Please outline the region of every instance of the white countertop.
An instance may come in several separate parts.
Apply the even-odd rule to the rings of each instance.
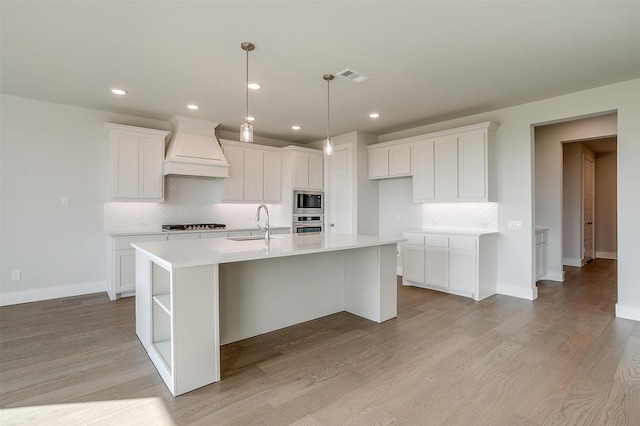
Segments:
[[[105,231],[106,234],[113,237],[143,235],[164,235],[186,233],[204,233],[227,232],[250,231],[258,231],[258,227],[254,227],[250,228],[234,228],[214,229],[192,230],[180,230],[164,231],[161,229],[133,230],[117,230]],[[292,226],[270,226],[270,230],[290,229]]]
[[[373,236],[323,233],[322,234],[294,235],[276,235],[267,243],[263,240],[257,240],[235,241],[225,238],[135,243],[132,246],[164,262],[166,266],[177,268],[243,261],[273,258],[378,246],[406,241],[401,238],[393,238]]]
[[[459,236],[467,236],[478,237],[490,235],[496,235],[500,233],[496,231],[482,230],[465,230],[455,229],[435,228],[417,229],[405,230],[401,231],[404,232],[416,233],[431,234],[448,235]]]

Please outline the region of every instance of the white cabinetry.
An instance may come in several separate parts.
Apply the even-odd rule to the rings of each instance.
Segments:
[[[179,240],[186,240],[212,238],[223,238],[229,236],[229,232],[225,231],[207,232],[164,233],[118,236],[108,236],[107,241],[107,293],[112,301],[123,296],[132,296],[135,292],[135,251],[131,246],[132,243],[154,241]],[[289,232],[287,228],[284,232]]]
[[[165,382],[172,395],[176,396],[220,379],[217,367],[219,363],[219,334],[215,317],[218,311],[218,290],[217,267],[199,266],[188,268],[172,268],[164,262],[141,254],[137,260],[141,283],[151,284],[146,297],[147,304],[151,298],[150,306],[136,303],[136,332],[158,372]],[[143,323],[150,325],[148,332],[138,325]],[[190,285],[175,285],[186,282]],[[211,337],[203,339],[202,335]],[[140,288],[140,294],[145,292]]]
[[[229,177],[224,180],[223,187],[223,201],[279,202],[281,201],[282,176],[282,156],[278,149],[269,147],[258,147],[254,145],[247,147],[231,141],[222,141],[223,149],[229,165]]]
[[[324,161],[322,153],[312,153],[308,152],[294,151],[292,154],[292,181],[293,189],[309,189],[322,190],[324,185]]]
[[[372,145],[368,147],[369,159],[369,179],[375,179],[404,176],[412,176],[413,184],[413,199],[414,203],[473,201],[496,201],[495,180],[496,175],[493,150],[495,129],[499,126],[491,121],[479,124]]]
[[[383,144],[379,144],[368,147],[369,163],[369,178],[374,179],[398,177],[411,175],[411,145],[402,143],[387,143]]]
[[[536,281],[545,278],[548,272],[548,251],[547,246],[548,230],[545,228],[536,229],[535,239],[536,243],[535,247],[536,259]]]
[[[164,157],[165,139],[169,132],[122,125],[105,122],[105,126],[109,131],[111,173],[110,196],[111,200],[126,201],[163,201],[164,193],[164,181],[162,169]]]
[[[422,140],[414,142],[414,152],[418,153],[413,163],[414,171],[413,177],[414,197],[414,203],[427,202],[460,201],[496,201],[495,180],[495,170],[493,150],[493,134],[497,125],[489,122],[474,126],[470,126],[445,132],[440,132],[440,136],[431,135],[432,139],[422,136]]]
[[[135,242],[162,241],[167,239],[166,235],[154,235],[142,235],[122,236],[108,237],[107,246],[107,293],[112,301],[123,295],[132,295],[135,290],[135,251],[130,244]]]
[[[402,234],[407,241],[404,246],[403,267],[403,284],[427,288],[464,296],[471,297],[476,300],[481,300],[496,293],[496,240],[495,235],[465,236],[407,232]]]

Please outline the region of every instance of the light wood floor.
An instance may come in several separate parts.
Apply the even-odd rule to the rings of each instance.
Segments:
[[[222,425],[226,424],[303,425],[386,424],[429,425],[640,425],[640,322],[614,318],[616,294],[615,261],[597,260],[583,268],[568,268],[565,283],[539,282],[539,298],[534,302],[498,295],[481,302],[427,290],[399,286],[399,318],[378,325],[345,312],[229,345],[222,349],[223,381],[172,399],[134,334],[134,298],[110,302],[105,294],[67,298],[1,308],[0,423],[4,426],[14,424]]]

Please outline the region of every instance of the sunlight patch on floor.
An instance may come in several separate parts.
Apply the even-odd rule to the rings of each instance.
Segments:
[[[63,425],[125,425],[129,424],[144,425],[163,425],[172,426],[176,424],[160,398],[142,398],[134,399],[56,404],[51,405],[29,406],[14,408],[8,408],[0,410],[0,422],[3,426],[33,424]]]

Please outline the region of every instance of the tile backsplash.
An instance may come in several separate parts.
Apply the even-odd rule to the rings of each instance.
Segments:
[[[258,203],[221,203],[222,183],[220,179],[168,176],[165,180],[165,203],[147,202],[104,202],[104,230],[108,232],[121,232],[159,230],[163,224],[206,223],[224,223],[229,228],[251,228],[256,227],[255,214]],[[290,226],[291,214],[286,214],[279,204],[268,204],[272,226]]]
[[[428,203],[423,205],[423,228],[430,229],[473,230],[479,230],[498,231],[498,203],[479,202],[475,203],[459,202],[461,203]]]

